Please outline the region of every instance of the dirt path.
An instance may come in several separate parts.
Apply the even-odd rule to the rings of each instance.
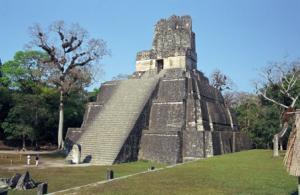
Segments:
[[[58,159],[60,160],[45,160],[41,162],[38,166],[32,165],[11,165],[1,166],[0,164],[0,169],[15,170],[20,170],[29,168],[44,169],[49,168],[70,167],[81,167],[94,166],[88,163],[82,164],[65,164],[65,162],[66,161]]]
[[[33,168],[42,169],[50,167],[62,167],[67,166],[69,165],[65,164],[65,159],[62,157],[51,157],[51,154],[54,154],[61,152],[57,150],[49,151],[33,151],[29,150],[27,151],[7,150],[0,150],[0,155],[2,159],[4,157],[3,156],[7,155],[9,156],[7,161],[9,161],[11,158],[9,155],[14,155],[18,156],[18,155],[22,156],[22,160],[17,158],[12,158],[12,160],[14,161],[13,164],[0,164],[0,168],[3,169],[12,170],[16,170],[29,168]],[[35,157],[38,153],[40,156],[39,165],[35,167]],[[27,155],[31,155],[31,165],[27,165],[26,162],[26,157]],[[47,156],[47,154],[50,154],[50,156]]]
[[[80,164],[66,164],[65,161],[64,157],[55,157],[47,156],[48,153],[49,154],[55,154],[61,152],[56,150],[54,151],[19,151],[15,150],[15,151],[0,150],[0,160],[6,155],[22,155],[22,161],[17,158],[13,158],[13,164],[9,164],[10,160],[9,156],[8,159],[6,156],[7,162],[6,164],[1,164],[0,162],[0,169],[13,170],[20,170],[30,168],[43,169],[51,167],[81,167],[90,166],[92,165],[88,163]],[[39,165],[35,167],[35,155],[38,155],[36,154],[40,154],[40,158]],[[27,165],[26,162],[26,155],[31,155],[31,165]]]
[[[32,154],[53,154],[59,152],[59,150],[47,151],[35,151],[29,150],[25,151],[15,150],[0,150],[0,154],[21,154],[25,155]]]

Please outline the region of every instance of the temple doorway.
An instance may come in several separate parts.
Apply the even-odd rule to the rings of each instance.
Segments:
[[[157,72],[159,73],[164,67],[164,63],[163,59],[159,59],[161,60],[156,60]]]

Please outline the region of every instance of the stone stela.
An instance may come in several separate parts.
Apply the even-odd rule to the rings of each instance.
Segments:
[[[81,149],[81,157],[80,162],[89,162],[95,164],[110,165],[116,163],[132,161],[141,159],[173,164],[195,159],[239,151],[251,148],[251,141],[245,134],[239,131],[235,116],[225,104],[221,93],[209,84],[209,80],[197,68],[197,58],[195,42],[195,34],[192,30],[192,20],[190,16],[172,16],[167,19],[162,19],[156,24],[152,46],[150,50],[138,52],[136,58],[136,72],[132,74],[130,79],[105,82],[101,85],[97,100],[88,104],[81,128],[69,128],[66,137],[66,147],[69,154],[67,159],[72,159],[71,147],[77,143]]]

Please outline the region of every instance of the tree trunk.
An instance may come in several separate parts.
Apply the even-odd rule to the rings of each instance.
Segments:
[[[273,157],[278,157],[279,156],[278,147],[279,135],[277,134],[275,134],[273,138]]]
[[[298,178],[298,195],[300,195],[300,175]]]
[[[22,139],[22,150],[26,150],[26,141],[25,143],[26,139],[25,141],[25,136],[23,132]]]
[[[63,149],[63,130],[64,114],[64,105],[63,98],[64,94],[63,93],[63,89],[60,89],[60,97],[59,114],[59,118],[58,135],[58,149]]]
[[[280,151],[283,151],[283,142],[281,138],[280,141]]]

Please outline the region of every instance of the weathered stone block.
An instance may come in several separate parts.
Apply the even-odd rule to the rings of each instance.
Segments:
[[[161,134],[162,133],[150,133],[144,131],[141,141],[141,147],[139,153],[139,159],[149,160],[153,161],[166,163],[171,164],[182,162],[181,147],[181,141],[182,137],[180,132],[169,132]]]
[[[183,131],[183,158],[190,158],[188,159],[197,158],[204,158],[205,156],[205,138],[204,131]]]
[[[179,131],[184,127],[185,123],[185,107],[183,103],[183,102],[174,103],[170,102],[165,102],[167,103],[153,103],[152,105],[150,117],[149,129],[152,130],[165,132],[166,131]]]
[[[180,102],[184,99],[186,98],[186,94],[185,85],[186,83],[184,78],[179,78],[175,80],[173,79],[164,79],[160,82],[159,87],[157,98],[157,101],[160,102]]]

